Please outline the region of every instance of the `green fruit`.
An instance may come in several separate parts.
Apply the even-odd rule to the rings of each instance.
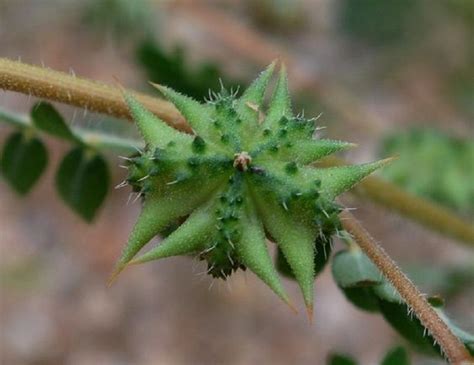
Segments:
[[[333,200],[386,162],[382,161],[362,165],[331,168],[316,168],[310,164],[327,155],[352,146],[345,142],[315,139],[313,135],[316,127],[314,119],[293,116],[291,108],[285,68],[283,66],[265,117],[262,112],[265,91],[274,69],[273,63],[250,85],[240,98],[223,88],[204,104],[162,86],[156,86],[180,111],[193,129],[194,135],[185,134],[172,128],[145,109],[130,95],[126,94],[125,99],[146,143],[145,153],[131,159],[128,182],[145,197],[143,209],[119,261],[114,276],[130,264],[136,264],[171,256],[194,254],[207,261],[209,274],[224,279],[239,268],[247,268],[258,276],[285,302],[289,302],[267,248],[267,238],[277,244],[301,288],[308,311],[312,312],[316,238],[328,242],[340,225],[338,215],[340,208]],[[183,224],[147,253],[135,258],[141,248],[171,223],[182,217],[187,217]]]

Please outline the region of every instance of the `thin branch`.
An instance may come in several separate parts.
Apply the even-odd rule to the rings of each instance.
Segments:
[[[0,107],[0,121],[2,121],[10,125],[18,128],[22,128],[29,127],[30,123],[29,119],[25,116],[14,113],[11,112]]]
[[[450,363],[459,365],[472,363],[473,359],[470,355],[462,342],[455,336],[447,325],[440,317],[417,288],[388,255],[385,251],[370,235],[355,218],[351,213],[345,211],[340,214],[342,223],[346,231],[350,233],[359,246],[394,287],[406,303],[413,311],[422,324],[430,333],[437,342]]]
[[[369,176],[357,185],[352,192],[367,198],[418,222],[436,231],[459,240],[467,244],[474,248],[474,226],[448,210],[436,204],[407,192],[396,185],[375,176]],[[335,166],[348,165],[345,161],[335,157],[328,157],[317,164],[320,166]]]
[[[83,128],[75,127],[71,127],[71,132],[87,145],[95,148],[99,150],[109,150],[128,155],[136,152],[136,148],[142,148],[143,144],[141,141],[108,134],[96,131],[91,131]],[[33,130],[37,133],[46,133],[36,127],[26,115],[22,115],[10,112],[0,107],[0,122],[4,122],[19,129],[26,128]]]
[[[13,61],[0,57],[0,89],[15,91],[83,108],[92,111],[106,114],[122,118],[131,119],[128,109],[123,100],[122,93],[118,87],[114,87],[61,72],[42,67],[25,64],[17,61]],[[175,128],[186,131],[190,130],[186,122],[173,105],[167,102],[141,93],[133,92],[134,96],[152,112],[169,123]]]
[[[0,58],[0,88],[24,93],[85,108],[95,111],[115,116],[130,118],[126,105],[118,89],[93,81],[80,78],[63,73]],[[359,185],[363,187],[355,191],[373,200],[443,234],[453,237],[474,246],[474,227],[447,210],[406,192],[394,185],[376,177],[369,177]],[[149,96],[133,92],[144,105],[167,123],[172,126],[185,131],[191,131],[184,119],[172,104]],[[331,158],[323,162],[328,166],[334,166],[344,164],[342,160]]]

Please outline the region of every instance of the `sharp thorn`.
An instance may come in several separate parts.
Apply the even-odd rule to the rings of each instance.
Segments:
[[[298,311],[294,305],[290,300],[289,298],[285,298],[284,301],[292,312],[296,315],[298,314]]]
[[[145,180],[149,178],[150,176],[151,175],[147,175],[137,180],[137,182],[140,182]]]
[[[114,284],[118,277],[120,273],[124,270],[126,266],[122,265],[118,265],[111,274],[107,282],[107,287],[109,287],[109,288]]]
[[[123,181],[117,185],[116,184],[115,189],[119,189],[124,187],[128,185],[127,181],[125,180]]]
[[[307,316],[310,324],[312,325],[314,323],[313,314],[313,306],[311,305],[306,305]]]

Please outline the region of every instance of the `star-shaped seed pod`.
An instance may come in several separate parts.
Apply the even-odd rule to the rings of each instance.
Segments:
[[[323,157],[352,146],[346,142],[315,138],[316,121],[292,114],[286,71],[283,65],[268,108],[263,114],[264,95],[275,66],[273,62],[249,87],[240,97],[222,87],[219,93],[212,93],[210,100],[202,104],[167,87],[155,85],[168,100],[180,111],[194,131],[193,135],[181,132],[171,127],[147,110],[130,95],[124,95],[132,115],[146,143],[145,151],[130,159],[128,183],[144,197],[143,208],[116,268],[114,277],[127,266],[178,255],[194,255],[207,262],[209,275],[225,279],[239,268],[251,270],[284,301],[290,304],[267,248],[267,240],[277,244],[301,289],[308,312],[312,314],[315,255],[324,254],[315,248],[330,243],[332,235],[340,229],[338,215],[340,208],[333,200],[383,164],[385,160],[367,164],[328,168],[314,167],[313,163]],[[182,223],[158,245],[137,258],[137,253],[155,236],[177,221]]]

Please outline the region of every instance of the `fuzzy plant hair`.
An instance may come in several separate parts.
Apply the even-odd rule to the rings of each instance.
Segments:
[[[277,244],[301,289],[308,312],[312,313],[313,299],[313,286],[318,255],[324,255],[324,246],[331,244],[331,237],[341,229],[338,213],[342,210],[333,200],[383,164],[385,160],[361,165],[321,168],[313,164],[319,159],[353,145],[345,142],[315,138],[315,120],[293,115],[292,111],[285,68],[281,67],[276,85],[267,110],[263,110],[265,92],[275,66],[273,62],[239,97],[223,88],[203,104],[164,86],[155,85],[168,100],[174,104],[192,127],[194,134],[186,134],[171,127],[147,110],[129,94],[125,94],[125,100],[146,144],[144,152],[130,158],[127,182],[144,198],[143,209],[134,227],[114,273],[113,278],[127,266],[179,255],[194,255],[207,262],[209,275],[224,279],[240,268],[252,271],[284,301],[290,303],[273,263],[267,247],[267,240]],[[135,256],[154,236],[161,234],[178,221],[178,226],[155,247],[140,256]]]

